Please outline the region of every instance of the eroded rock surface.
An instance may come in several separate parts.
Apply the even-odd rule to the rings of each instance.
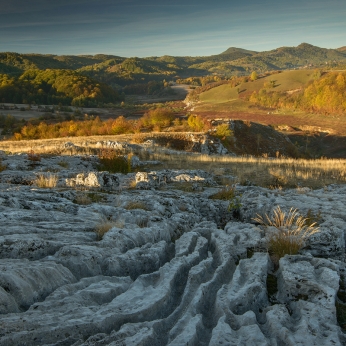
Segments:
[[[101,181],[106,173],[94,174],[92,159],[72,158],[55,158],[50,163],[66,162],[73,168],[72,173],[63,167],[59,186],[52,189],[39,189],[34,185],[7,183],[8,176],[33,176],[36,170],[26,171],[27,164],[24,154],[3,159],[11,167],[0,173],[0,345],[255,345],[345,345],[345,338],[337,322],[335,305],[340,276],[344,271],[346,216],[343,203],[346,187],[332,186],[321,190],[304,192],[295,190],[280,192],[250,186],[237,188],[242,195],[239,220],[228,209],[229,201],[208,199],[217,189],[213,177],[203,171],[166,171],[115,176],[116,188],[94,183],[86,192],[78,189],[78,179],[93,181]],[[252,218],[258,213],[269,213],[277,204],[286,210],[293,206],[305,214],[310,209],[314,215],[319,215],[321,232],[311,239],[300,255],[283,257],[276,273],[270,257],[265,250],[266,239],[264,230],[254,224]],[[176,184],[185,182],[203,184],[203,190],[182,191]],[[146,183],[146,190],[125,187],[128,179]],[[94,231],[105,222],[110,222],[110,229],[101,238]],[[274,294],[268,290],[269,275],[277,277],[277,289]],[[66,186],[65,179],[75,179],[75,186]],[[89,198],[81,200],[80,194]]]

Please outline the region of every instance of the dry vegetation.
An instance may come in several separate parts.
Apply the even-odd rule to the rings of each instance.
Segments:
[[[216,156],[212,156],[188,153],[176,155],[157,152],[152,155],[151,159],[158,160],[163,162],[163,167],[167,169],[202,169],[220,176],[220,178],[227,176],[233,177],[233,183],[247,184],[251,183],[257,185],[272,188],[292,188],[302,186],[306,186],[312,188],[319,188],[332,183],[346,183],[346,159],[320,159],[308,160],[302,159],[280,158],[276,159],[272,158],[242,157]]]
[[[268,249],[270,253],[278,259],[287,254],[294,255],[298,253],[305,243],[306,239],[320,231],[315,222],[311,223],[309,219],[300,215],[296,209],[291,208],[287,214],[278,206],[273,211],[273,216],[269,217],[266,213],[265,217],[258,215],[253,220],[267,228],[272,227],[277,230],[270,234],[269,233]]]
[[[282,157],[278,158],[243,156],[232,157],[215,155],[211,156],[193,153],[168,154],[158,147],[151,147],[150,152],[146,150],[134,153],[144,160],[155,160],[163,162],[159,165],[145,167],[145,169],[201,169],[213,173],[223,185],[230,185],[236,183],[246,184],[250,183],[271,188],[293,188],[303,186],[314,188],[319,188],[329,184],[338,183],[346,184],[346,159],[316,159],[310,160],[286,158]],[[131,142],[131,135],[123,135],[119,136],[105,136],[101,138],[97,136],[74,138],[72,143],[82,147],[82,151],[72,148],[62,151],[62,145],[66,142],[66,138],[47,140],[19,141],[6,141],[0,143],[0,150],[13,153],[34,151],[35,155],[46,153],[73,155],[81,155],[96,154],[100,152],[96,147],[96,142],[110,140],[124,142]],[[149,137],[156,140],[160,134],[150,133],[152,134],[141,134],[141,140],[145,140]],[[166,134],[179,139],[179,133]]]
[[[38,174],[36,179],[35,182],[36,185],[41,188],[52,188],[56,187],[58,180],[58,176],[54,174],[46,174],[48,175],[42,174]]]
[[[102,240],[104,235],[112,228],[116,226],[117,225],[113,222],[107,219],[103,218],[101,218],[95,228],[95,232],[98,240]]]
[[[141,209],[145,210],[149,210],[145,203],[141,201],[129,201],[125,207],[125,209],[130,210]]]

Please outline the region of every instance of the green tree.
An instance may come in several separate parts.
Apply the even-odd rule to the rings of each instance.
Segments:
[[[230,129],[228,124],[221,124],[217,126],[216,129],[215,135],[221,139],[225,139],[228,138],[233,137],[233,131]]]
[[[258,75],[256,71],[254,71],[252,72],[250,77],[252,81],[257,80],[258,79]]]

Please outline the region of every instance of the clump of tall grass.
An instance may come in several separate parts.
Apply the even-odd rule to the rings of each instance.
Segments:
[[[130,210],[141,209],[145,210],[149,210],[149,209],[145,203],[141,201],[129,201],[125,207],[125,209]]]
[[[37,187],[44,188],[52,188],[56,187],[58,180],[58,176],[54,174],[47,174],[49,175],[42,174],[38,174],[37,177],[34,182]]]
[[[126,174],[131,172],[131,154],[126,157],[123,155],[119,155],[116,150],[107,148],[105,149],[101,149],[98,155],[100,164],[97,168],[101,171],[107,171],[111,173],[122,173]]]
[[[316,222],[311,223],[309,219],[300,215],[296,209],[292,208],[290,210],[287,214],[281,210],[280,206],[277,206],[273,211],[273,216],[269,217],[266,213],[265,217],[258,214],[253,220],[266,227],[272,227],[276,228],[276,232],[271,233],[269,236],[268,247],[269,253],[277,259],[279,259],[287,254],[292,255],[296,255],[304,245],[306,240],[313,235],[319,232],[319,228]]]
[[[225,200],[225,201],[230,200],[236,197],[237,196],[236,191],[234,186],[226,186],[219,191],[209,197],[210,199],[214,199]]]
[[[104,235],[112,228],[116,226],[117,225],[113,222],[105,218],[101,218],[95,228],[95,232],[98,240],[102,240]]]

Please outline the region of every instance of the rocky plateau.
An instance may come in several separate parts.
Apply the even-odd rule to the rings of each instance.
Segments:
[[[286,345],[346,345],[346,337],[337,320],[338,297],[345,276],[346,185],[331,185],[319,190],[302,189],[272,190],[256,186],[236,186],[237,204],[209,198],[223,187],[218,186],[213,175],[201,170],[158,170],[150,172],[140,171],[141,161],[132,157],[132,164],[140,167],[138,173],[118,174],[96,171],[98,157],[81,155],[69,156],[42,156],[40,161],[31,161],[27,154],[8,155],[2,152],[0,158],[5,167],[0,176],[0,345],[72,345],[77,346],[114,345],[259,345],[277,346]],[[293,206],[303,215],[318,215],[320,231],[308,239],[300,254],[281,258],[277,266],[266,251],[267,231],[252,219],[258,214],[270,213],[277,205],[287,211]],[[55,188],[40,188],[34,184],[39,174],[58,176]],[[103,235],[96,230],[109,223],[109,230]],[[188,192],[183,186],[190,183]]]

